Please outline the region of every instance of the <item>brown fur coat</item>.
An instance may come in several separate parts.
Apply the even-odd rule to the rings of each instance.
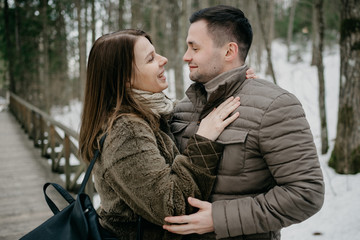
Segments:
[[[141,215],[146,221],[144,235],[144,239],[181,239],[181,236],[175,236],[165,232],[162,228],[165,216],[189,214],[194,211],[187,203],[187,197],[191,196],[201,199],[208,199],[215,181],[216,169],[223,147],[219,144],[197,135],[190,138],[184,155],[180,155],[174,143],[166,133],[160,130],[155,132],[151,129],[147,122],[135,116],[122,116],[115,123],[110,133],[106,139],[100,159],[96,163],[94,169],[95,186],[101,198],[100,223],[106,228],[112,231],[121,239],[135,239],[135,232],[137,215]]]

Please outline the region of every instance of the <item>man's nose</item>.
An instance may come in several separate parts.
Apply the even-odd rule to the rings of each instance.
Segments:
[[[192,61],[191,60],[191,57],[188,50],[187,50],[184,55],[183,57],[183,61],[188,62]]]

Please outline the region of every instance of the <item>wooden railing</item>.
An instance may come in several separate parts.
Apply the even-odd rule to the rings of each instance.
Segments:
[[[10,101],[9,106],[10,110],[21,124],[25,131],[34,142],[34,147],[37,147],[41,149],[41,156],[51,160],[51,170],[54,172],[65,175],[65,184],[66,189],[77,194],[81,181],[79,184],[79,179],[83,174],[87,167],[87,166],[80,158],[78,154],[78,142],[79,134],[61,123],[54,120],[51,116],[12,93],[10,93]],[[86,187],[86,192],[92,197],[94,194],[94,187],[92,178],[90,178]]]

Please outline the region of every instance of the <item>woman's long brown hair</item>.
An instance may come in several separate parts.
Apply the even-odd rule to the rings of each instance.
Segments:
[[[98,138],[101,135],[110,130],[114,121],[123,113],[134,113],[149,122],[150,126],[156,129],[158,126],[158,121],[152,111],[134,98],[131,89],[131,79],[135,76],[134,67],[135,63],[134,48],[137,39],[142,36],[147,38],[151,42],[150,36],[140,30],[124,30],[117,32],[104,35],[95,41],[90,52],[88,60],[86,84],[79,140],[79,149],[81,157],[85,162],[89,163],[93,155],[94,150],[99,147]]]

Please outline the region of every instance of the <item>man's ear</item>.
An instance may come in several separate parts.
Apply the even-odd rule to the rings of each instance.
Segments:
[[[227,45],[227,51],[225,56],[225,60],[228,61],[232,61],[236,58],[238,58],[238,45],[234,42],[229,42]]]

